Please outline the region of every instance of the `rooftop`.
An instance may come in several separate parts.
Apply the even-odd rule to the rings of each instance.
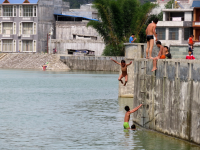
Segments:
[[[192,9],[162,9],[163,12],[192,12],[194,10]]]
[[[192,6],[193,7],[200,7],[200,1],[193,1]]]
[[[24,0],[0,0],[0,4],[4,4],[2,3],[7,4],[22,4],[26,1]],[[37,4],[38,0],[29,0],[27,1],[31,3],[29,4]],[[8,3],[3,3],[6,1],[10,2]],[[25,4],[27,4],[26,2]]]

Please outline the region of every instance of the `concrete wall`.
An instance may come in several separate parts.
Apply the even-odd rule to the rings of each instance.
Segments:
[[[86,56],[60,56],[60,60],[66,64],[70,69],[75,70],[80,70],[97,71],[112,71],[119,72],[120,66],[109,59],[112,58],[119,62],[125,58],[123,57],[92,57]]]
[[[68,22],[64,21],[57,21],[56,24],[56,39],[69,40],[73,39],[73,35],[79,35],[92,36],[97,37],[97,41],[103,41],[103,40],[95,29],[90,27],[87,27],[87,23],[89,22],[76,22],[66,21]]]
[[[47,48],[47,35],[50,31],[50,28],[53,27],[54,29],[54,35],[51,37],[54,38],[55,38],[55,22],[54,13],[56,13],[61,14],[63,10],[69,10],[69,4],[68,2],[64,2],[61,0],[39,0],[38,3],[38,38],[38,48],[37,52],[45,52],[45,51]]]
[[[139,59],[134,61],[134,107],[142,103],[144,104],[142,109],[141,109],[136,113],[134,113],[134,119],[133,121],[147,128],[151,129],[173,136],[193,142],[200,144],[200,103],[200,98],[199,94],[200,86],[200,61],[172,60],[158,60],[157,68],[158,68],[156,72],[151,72],[152,66],[152,60]]]
[[[103,51],[105,47],[105,46],[104,42],[102,42],[91,40],[86,40],[88,41],[82,40],[56,40],[58,39],[54,40],[53,38],[51,45],[51,46],[50,46],[50,40],[49,42],[49,46],[50,48],[51,47],[51,49],[50,53],[53,53],[53,48],[55,48],[56,47],[58,55],[59,54],[68,54],[68,49],[74,49],[76,50],[81,49],[85,49],[95,51],[95,55],[97,56],[101,56]]]

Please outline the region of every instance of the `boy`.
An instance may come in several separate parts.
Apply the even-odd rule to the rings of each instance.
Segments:
[[[123,127],[124,125],[124,129],[130,129],[129,125],[130,115],[132,113],[133,113],[139,109],[142,105],[141,103],[139,106],[130,111],[130,110],[129,106],[125,106],[125,110],[127,111],[125,115],[124,122]]]
[[[131,127],[132,130],[136,130],[136,126],[133,124]]]
[[[160,47],[160,50],[157,57],[153,58],[153,67],[152,72],[156,70],[157,70],[157,60],[162,58],[160,57],[164,55],[165,57],[165,51],[163,46],[162,46],[160,41],[157,41],[156,44],[159,49]]]
[[[192,54],[192,51],[190,49],[188,52],[188,56],[187,54],[186,59],[195,60],[195,58]]]
[[[147,42],[146,56],[147,60],[148,58],[152,59],[152,51],[154,44],[154,35],[156,39],[155,41],[157,41],[157,35],[155,31],[157,22],[158,22],[158,20],[156,17],[153,21],[153,23],[150,23],[147,28],[146,30]],[[148,55],[148,50],[149,52],[149,58]]]
[[[132,64],[132,60],[129,64],[125,64],[127,63],[123,60],[121,60],[121,63],[119,63],[111,58],[110,59],[121,66],[121,69],[122,73],[119,77],[118,80],[121,81],[122,85],[123,83],[122,78],[125,77],[125,81],[124,85],[125,87],[128,81],[127,67],[128,66]]]
[[[188,43],[191,49],[192,50],[193,50],[194,40],[193,42],[194,35],[191,35],[189,39],[189,42]]]
[[[136,39],[135,37],[134,39],[135,34],[131,34],[133,35],[129,38],[129,43],[134,43]]]

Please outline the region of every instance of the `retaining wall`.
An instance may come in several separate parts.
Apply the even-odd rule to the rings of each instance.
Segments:
[[[156,72],[151,72],[152,67],[152,60],[140,59],[134,60],[134,108],[143,102],[144,105],[138,112],[134,113],[134,117],[133,121],[147,128],[151,129],[173,136],[186,140],[200,144],[200,91],[200,61],[186,60],[158,60],[157,68],[158,68]]]
[[[114,71],[119,72],[120,66],[109,59],[112,58],[119,62],[123,59],[125,58],[123,57],[104,57],[86,56],[60,56],[60,60],[66,64],[70,69],[75,70],[79,70],[96,71]]]

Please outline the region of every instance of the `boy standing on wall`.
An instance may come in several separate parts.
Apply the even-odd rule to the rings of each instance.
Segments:
[[[160,59],[165,59],[166,58],[165,53],[164,47],[162,46],[160,41],[157,41],[156,44],[159,49],[160,47],[160,50],[157,57],[153,58],[153,67],[152,72],[156,70],[157,70],[157,60]]]
[[[121,63],[119,63],[111,58],[110,59],[121,66],[121,69],[122,73],[119,77],[118,80],[121,81],[122,85],[123,83],[122,78],[125,77],[125,81],[124,85],[125,87],[128,81],[127,67],[132,64],[132,60],[129,64],[126,64],[125,60],[121,60]]]
[[[139,109],[142,105],[141,103],[139,106],[130,111],[130,110],[129,106],[125,106],[126,113],[124,119],[124,125],[123,123],[124,129],[130,129],[129,125],[130,115],[132,113],[133,113]]]
[[[157,22],[158,22],[158,20],[156,17],[153,21],[153,23],[150,23],[146,29],[147,43],[146,56],[147,60],[148,58],[152,59],[153,58],[152,55],[152,51],[154,44],[154,35],[156,39],[155,41],[157,41],[157,35],[155,31]],[[149,58],[148,55],[148,51],[149,53]]]

